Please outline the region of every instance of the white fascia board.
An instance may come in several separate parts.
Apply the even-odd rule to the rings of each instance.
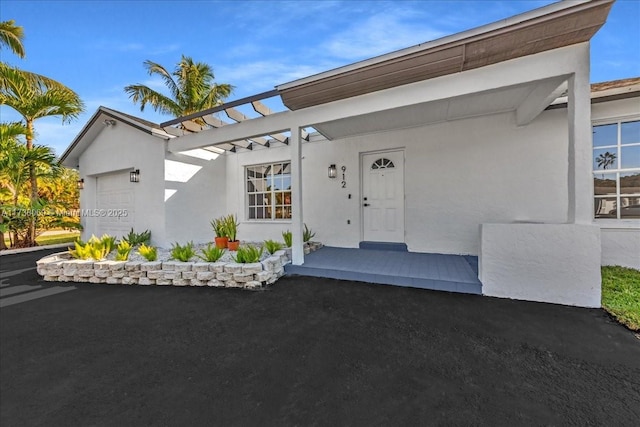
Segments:
[[[358,69],[417,52],[423,51],[454,43],[490,32],[495,31],[530,20],[538,18],[571,8],[574,8],[579,5],[590,2],[590,0],[577,0],[575,1],[562,1],[508,18],[448,36],[400,50],[365,60],[296,80],[276,86],[276,89],[281,91]]]
[[[561,76],[565,79],[575,71],[589,54],[589,42],[584,43],[535,54],[459,73],[396,87],[294,111],[288,111],[214,129],[204,130],[196,134],[186,135],[169,141],[169,152],[177,152],[197,148],[289,130],[294,123],[300,127],[313,126],[320,123],[411,105],[452,98]]]

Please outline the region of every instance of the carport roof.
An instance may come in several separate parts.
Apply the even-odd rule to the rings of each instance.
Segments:
[[[285,106],[292,111],[438,77],[478,68],[521,57],[588,41],[605,22],[614,0],[580,0],[576,1],[562,1],[496,22],[432,41],[355,63],[280,85],[276,89],[162,123],[162,127],[168,132],[180,135],[218,126],[209,122],[207,118],[218,112],[225,111],[243,103],[254,103],[270,97],[279,96]],[[204,119],[208,126],[194,126],[194,119]],[[173,125],[181,125],[178,131]]]

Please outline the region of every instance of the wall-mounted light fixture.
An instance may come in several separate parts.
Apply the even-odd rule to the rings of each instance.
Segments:
[[[328,177],[334,179],[332,178],[336,178],[337,174],[337,169],[335,164],[331,164],[328,169]]]
[[[77,180],[77,188],[80,190],[84,189],[84,179],[80,178],[82,179]]]
[[[130,182],[139,182],[140,170],[138,169],[136,169],[130,172]]]
[[[116,120],[112,119],[105,119],[103,122],[104,125],[107,126],[112,126],[116,125]]]

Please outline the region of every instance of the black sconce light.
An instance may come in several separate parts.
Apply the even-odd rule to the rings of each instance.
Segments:
[[[328,177],[332,179],[337,177],[337,169],[335,164],[331,164],[328,169]]]
[[[134,182],[135,183],[139,182],[139,177],[140,173],[139,169],[136,169],[130,172],[130,182]]]
[[[77,180],[77,189],[81,190],[84,189],[84,179],[81,179]]]

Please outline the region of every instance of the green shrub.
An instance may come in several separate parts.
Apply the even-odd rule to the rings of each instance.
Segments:
[[[281,233],[285,244],[285,247],[291,247],[292,245],[292,232],[288,230],[285,231]]]
[[[94,235],[85,243],[81,241],[74,242],[75,249],[68,251],[73,258],[88,260],[86,259],[93,259],[97,261],[105,259],[108,254],[114,249],[115,243],[115,237],[105,234],[99,239]]]
[[[151,233],[148,229],[141,233],[135,233],[132,227],[130,231],[126,236],[123,237],[123,241],[128,242],[132,247],[143,244],[149,244],[151,235]]]
[[[227,233],[226,228],[226,221],[227,217],[221,217],[219,218],[213,219],[210,223],[215,233],[216,237],[228,237],[226,233]]]
[[[208,244],[207,248],[201,249],[201,255],[197,255],[197,257],[207,262],[215,262],[219,260],[224,254],[225,250],[212,245]]]
[[[105,257],[108,254],[115,249],[116,243],[115,245],[116,239],[114,236],[110,236],[106,234],[104,234],[99,241],[102,244],[104,252],[104,256],[101,259]]]
[[[315,236],[315,232],[311,233],[313,232],[308,228],[306,224],[304,224],[303,240],[304,242],[308,242]]]
[[[247,245],[245,246],[240,246],[237,251],[233,258],[235,262],[240,263],[254,263],[259,262],[263,252],[263,247],[258,248],[252,245]]]
[[[81,259],[85,260],[91,258],[90,248],[87,243],[80,240],[76,240],[74,244],[75,249],[69,248],[69,253],[73,258],[77,259]]]
[[[116,248],[116,252],[117,251],[115,260],[118,261],[127,261],[128,259],[133,246],[126,240],[122,240],[118,245]]]
[[[157,259],[157,250],[155,247],[151,246],[147,246],[147,245],[143,243],[138,249],[138,253],[143,257],[149,262],[158,260]]]
[[[179,245],[177,242],[172,246],[171,255],[171,259],[180,261],[185,262],[189,261],[195,254],[193,247],[193,242],[189,242],[183,246]]]
[[[283,247],[282,243],[272,240],[265,240],[264,242],[264,246],[269,254],[273,254],[277,251],[281,249]]]
[[[224,226],[225,230],[225,235],[228,237],[229,241],[235,242],[237,239],[237,231],[239,224],[235,215],[231,214],[224,218],[225,224]]]

